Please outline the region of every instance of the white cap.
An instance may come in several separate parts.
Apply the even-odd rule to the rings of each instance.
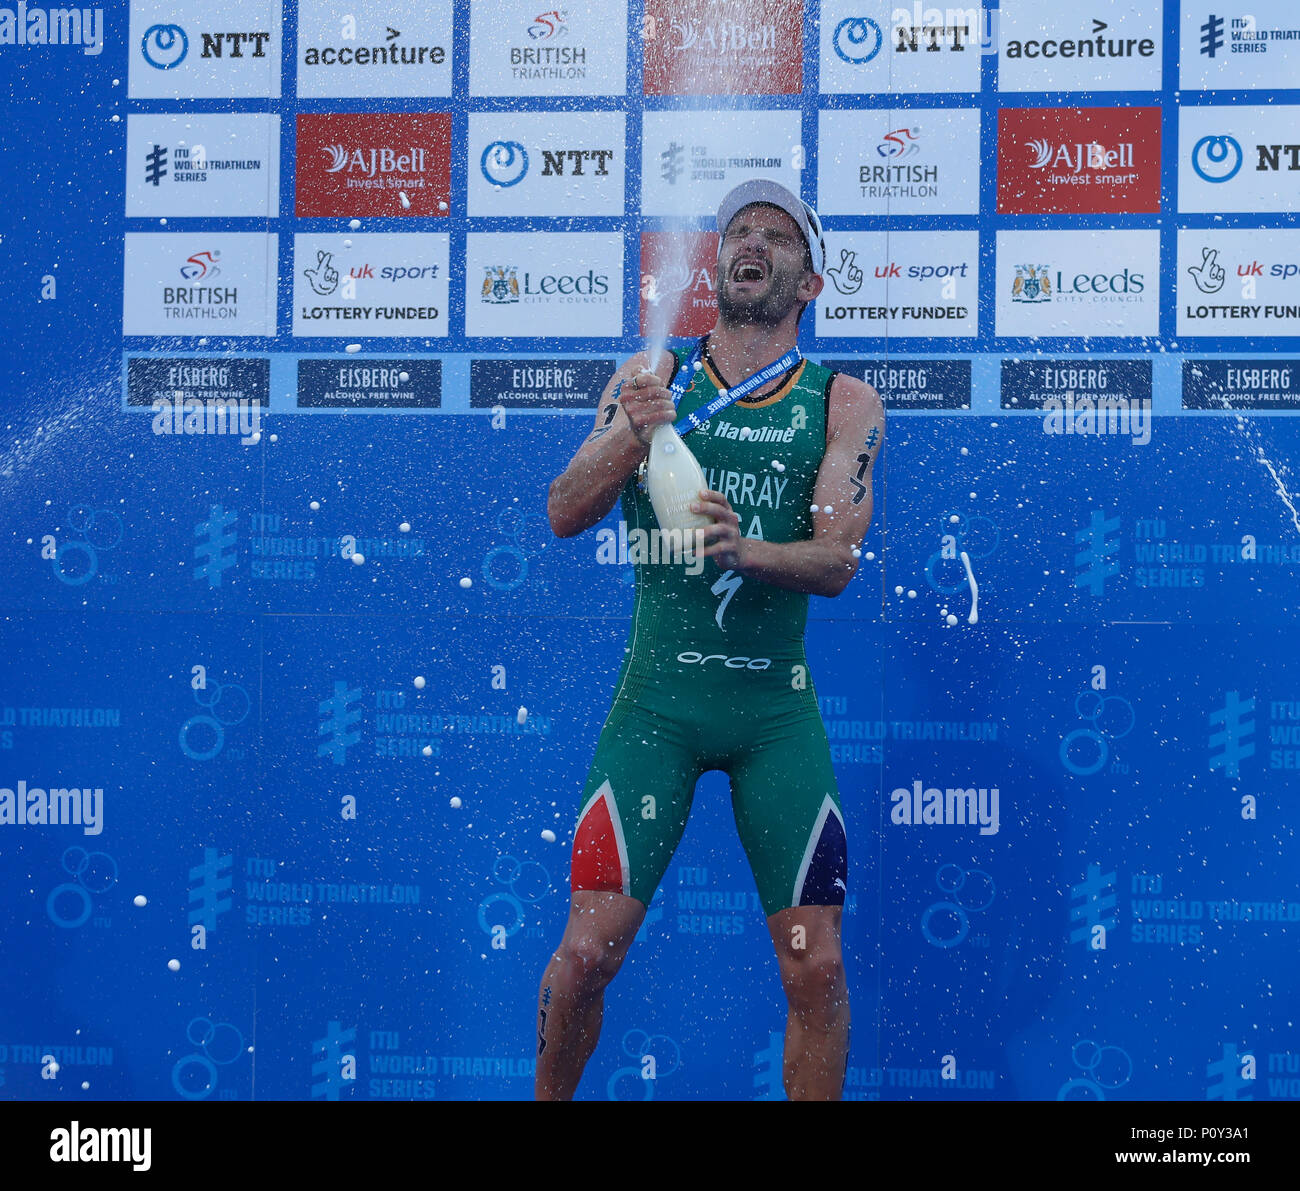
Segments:
[[[812,207],[779,183],[765,179],[753,179],[734,188],[723,199],[717,211],[717,228],[720,236],[724,236],[727,227],[736,214],[745,207],[755,203],[765,203],[778,207],[791,217],[799,227],[808,246],[815,274],[823,274],[826,256],[823,232],[819,218]]]

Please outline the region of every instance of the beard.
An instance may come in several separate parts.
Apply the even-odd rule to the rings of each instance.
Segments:
[[[770,273],[770,281],[766,291],[759,295],[737,295],[728,277],[718,276],[717,295],[720,321],[730,326],[760,326],[772,328],[778,326],[799,303],[797,294],[800,277],[780,270]]]

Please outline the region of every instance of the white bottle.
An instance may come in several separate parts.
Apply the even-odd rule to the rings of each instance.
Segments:
[[[678,531],[682,533],[685,547],[694,546],[694,530],[710,527],[713,518],[692,511],[690,505],[699,498],[699,492],[708,487],[701,467],[671,423],[657,426],[652,436],[645,478],[646,488],[661,530],[667,532]]]

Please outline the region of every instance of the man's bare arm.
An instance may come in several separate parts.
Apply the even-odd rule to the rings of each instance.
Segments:
[[[548,494],[548,515],[553,531],[560,537],[575,536],[603,519],[613,507],[625,483],[648,454],[649,437],[656,425],[676,419],[672,402],[662,383],[652,384],[647,376],[634,380],[649,368],[645,353],[638,353],[615,373],[598,403],[595,427],[561,475],[551,482]],[[672,357],[660,363],[660,378],[672,371]]]
[[[699,503],[702,511],[718,519],[716,529],[705,531],[708,544],[701,554],[715,557],[719,566],[787,589],[830,597],[840,594],[856,572],[858,561],[853,552],[860,546],[873,514],[872,473],[884,439],[885,417],[883,404],[875,390],[861,381],[841,374],[833,381],[827,449],[820,466],[814,490],[814,536],[809,540],[785,543],[743,538],[739,535],[738,518],[719,492]]]

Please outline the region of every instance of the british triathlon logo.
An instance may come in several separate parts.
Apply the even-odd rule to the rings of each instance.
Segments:
[[[899,129],[886,134],[877,148],[877,153],[882,157],[895,162],[918,155],[921,151],[919,140],[921,132],[919,126],[909,129]]]
[[[878,55],[883,43],[883,35],[879,25],[872,19],[864,17],[851,17],[840,21],[833,32],[832,43],[835,52],[840,59],[852,65],[860,65],[870,62]]]
[[[540,14],[534,18],[528,27],[527,32],[530,39],[534,41],[547,41],[555,37],[564,35],[568,33],[568,15],[566,10],[552,10]]]
[[[1202,180],[1209,183],[1226,183],[1235,177],[1242,167],[1244,156],[1240,143],[1233,137],[1226,135],[1201,137],[1192,149],[1192,167]]]
[[[1015,268],[1016,275],[1012,285],[1012,293],[1011,298],[1013,302],[1034,304],[1051,301],[1053,295],[1052,284],[1047,266],[1022,265]]]
[[[174,24],[155,24],[145,31],[141,44],[142,54],[146,62],[155,69],[168,70],[180,65],[185,60],[189,47],[188,35],[181,26]]]
[[[524,146],[518,142],[508,141],[494,141],[486,146],[480,160],[481,172],[487,181],[497,187],[511,187],[522,181],[529,169],[529,158]]]
[[[481,299],[492,304],[506,304],[517,303],[520,299],[520,287],[517,274],[517,266],[491,266],[485,268],[485,276],[481,291]]]
[[[185,281],[214,280],[221,275],[221,269],[217,262],[221,255],[220,250],[198,252],[190,256],[180,268],[180,275]]]

